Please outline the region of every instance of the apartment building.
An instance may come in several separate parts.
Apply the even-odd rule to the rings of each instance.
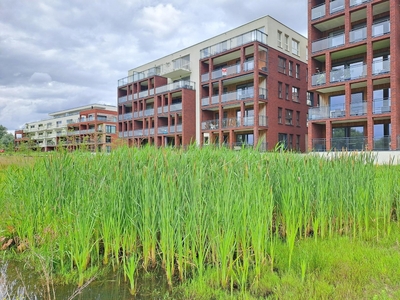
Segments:
[[[309,134],[308,147],[317,151],[342,150],[393,150],[400,149],[400,39],[400,0],[308,0],[309,74],[309,90],[314,98],[315,107],[309,108],[308,136]]]
[[[282,142],[287,148],[306,151],[307,115],[309,102],[307,96],[307,39],[269,16],[266,16],[192,46],[128,71],[128,76],[118,81],[118,123],[119,136],[133,146],[148,144],[159,146],[184,146],[195,142],[201,145],[210,144],[238,148],[257,145],[264,150],[273,149],[278,142]]]
[[[61,146],[66,148],[71,151],[83,147],[91,151],[109,152],[118,137],[117,132],[117,106],[98,104],[87,105],[48,114],[52,117],[44,120],[26,123],[24,129],[15,131],[15,147],[19,149],[24,142],[29,147],[43,152],[52,151]]]

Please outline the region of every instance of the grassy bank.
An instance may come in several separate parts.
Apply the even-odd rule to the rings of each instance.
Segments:
[[[58,153],[36,160],[34,164],[15,166],[3,171],[0,201],[0,235],[15,239],[14,249],[23,252],[27,259],[43,258],[40,267],[57,280],[83,285],[85,281],[106,268],[123,271],[131,293],[136,294],[138,272],[162,269],[173,293],[184,298],[257,298],[261,297],[296,298],[344,297],[399,296],[399,288],[394,275],[400,264],[398,257],[400,170],[394,166],[376,167],[367,154],[359,156],[350,155],[329,161],[317,157],[275,153],[259,153],[252,150],[234,151],[212,148],[181,150],[147,148],[139,149],[122,148],[108,155],[92,155],[85,153]]]

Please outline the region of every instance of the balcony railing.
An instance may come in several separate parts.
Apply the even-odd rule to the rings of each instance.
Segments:
[[[365,77],[367,72],[367,68],[366,64],[358,64],[352,66],[341,69],[332,70],[330,73],[330,81],[331,83],[357,79]]]
[[[312,86],[314,86],[326,84],[326,74],[325,72],[322,72],[312,75],[312,80],[311,78],[312,84]]]
[[[343,33],[330,37],[321,39],[313,42],[312,45],[312,51],[313,53],[329,49],[338,47],[344,45],[344,33]]]
[[[335,0],[330,2],[330,14],[333,14],[344,10],[344,0]]]
[[[144,110],[144,116],[150,116],[154,115],[154,108],[152,108]]]
[[[308,116],[309,120],[316,120],[325,119],[329,118],[330,109],[329,106],[324,106],[320,107],[317,107],[309,108]]]
[[[240,46],[252,42],[257,41],[267,45],[267,35],[259,30],[254,30],[230,39],[200,50],[200,58],[202,59],[221,53]]]
[[[221,121],[221,128],[224,129],[243,127],[254,127],[255,123],[255,117],[253,116],[249,116],[247,117],[243,117],[243,119],[239,118],[240,117],[228,118],[223,118]],[[215,120],[210,120],[202,122],[201,127],[202,130],[216,130],[220,128],[220,123],[218,119],[213,119]],[[268,120],[266,116],[261,116],[260,114],[258,125],[260,126],[267,127],[268,125]]]
[[[178,103],[172,104],[170,106],[170,110],[171,112],[175,111],[179,111],[182,110],[182,102]]]
[[[361,137],[347,137],[335,138],[331,138],[331,150],[342,151],[342,150],[351,151],[361,151],[366,149],[367,143],[367,138],[363,136],[359,136]]]
[[[118,80],[118,87],[123,86],[127,84],[135,82],[146,78],[157,75],[160,75],[160,67],[154,67],[142,72],[136,72],[132,75]]]
[[[373,61],[372,67],[372,71],[373,75],[376,75],[385,74],[389,72],[390,72],[390,59],[383,59],[381,60],[377,60]]]
[[[168,131],[168,126],[164,126],[162,127],[158,127],[157,132],[159,134],[168,134],[169,130]]]
[[[312,8],[311,13],[311,20],[315,20],[317,19],[325,16],[326,6],[327,5],[323,4]]]
[[[364,3],[370,2],[372,0],[350,0],[350,7],[351,7],[363,4]]]
[[[381,114],[390,113],[391,111],[391,100],[390,98],[386,98],[384,99],[374,99],[373,102],[373,114]]]
[[[127,102],[127,96],[122,96],[118,98],[118,103],[122,103]]]
[[[358,42],[364,40],[366,40],[367,36],[367,27],[363,27],[361,28],[355,29],[351,31],[350,30],[349,39],[350,43],[353,43]]]
[[[182,81],[179,81],[172,83],[159,87],[157,87],[155,93],[157,94],[175,90],[180,89],[194,89],[195,85],[195,83],[191,81],[184,80],[180,80]]]
[[[390,149],[391,143],[391,137],[389,136],[383,136],[381,137],[374,137],[373,142],[373,150],[380,151],[387,151],[392,149]]]
[[[390,20],[387,20],[376,23],[375,22],[372,26],[372,37],[377,37],[385,34],[390,33]]]
[[[139,98],[145,97],[149,95],[149,91],[147,90],[139,92]]]
[[[132,118],[132,112],[128,113],[125,113],[123,116],[123,120],[131,120]]]
[[[367,112],[367,102],[365,101],[361,102],[353,103],[350,103],[350,115],[353,116],[358,116],[365,115]]]

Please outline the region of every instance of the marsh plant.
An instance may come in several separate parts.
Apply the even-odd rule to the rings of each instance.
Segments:
[[[151,272],[161,268],[170,287],[189,280],[202,279],[213,274],[211,286],[225,290],[244,292],[256,289],[279,268],[300,268],[301,282],[306,282],[310,264],[307,257],[295,257],[297,242],[304,240],[322,241],[342,237],[378,240],[389,235],[394,227],[398,227],[399,215],[399,171],[388,165],[382,173],[369,154],[343,155],[331,159],[287,153],[263,153],[250,149],[231,151],[227,149],[199,148],[194,146],[188,149],[121,148],[108,155],[93,155],[83,152],[53,154],[39,160],[33,165],[10,169],[4,178],[0,200],[0,228],[4,234],[24,243],[26,251],[45,252],[42,257],[51,250],[51,268],[53,276],[82,286],[100,268],[109,266],[112,271],[123,270],[132,295],[137,292],[136,278],[141,271]]]

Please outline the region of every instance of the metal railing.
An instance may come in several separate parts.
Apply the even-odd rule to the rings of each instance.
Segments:
[[[365,115],[367,112],[367,102],[365,101],[362,102],[350,103],[350,115],[352,116],[356,116]]]
[[[311,82],[312,80],[312,86],[314,86],[326,84],[326,74],[325,72],[322,72],[312,75]]]
[[[349,35],[349,39],[350,43],[353,43],[361,41],[366,39],[367,37],[367,26],[350,31]]]
[[[365,64],[357,64],[359,65],[351,66],[347,67],[343,69],[338,69],[330,71],[330,81],[331,83],[357,79],[365,77],[367,72],[367,65]]]
[[[349,137],[331,138],[331,150],[342,151],[342,150],[351,151],[361,151],[366,149],[367,143],[367,138],[363,136],[359,136],[361,137]]]
[[[372,66],[372,74],[375,75],[385,74],[390,72],[390,59],[383,59],[381,60],[377,60],[373,61]]]
[[[377,37],[385,34],[390,33],[390,20],[386,20],[372,24],[372,37]]]
[[[155,93],[157,94],[175,90],[180,89],[195,89],[195,82],[190,81],[186,80],[182,80],[180,81],[175,82],[162,86],[158,87],[155,89]]]
[[[257,41],[267,45],[267,40],[268,36],[264,33],[258,30],[255,30],[248,32],[230,39],[213,45],[200,50],[200,60],[229,50],[251,42]]]
[[[373,140],[373,150],[384,151],[391,150],[391,137],[389,136],[384,136],[380,137],[374,137]]]
[[[373,114],[379,114],[390,113],[391,111],[391,98],[386,98],[382,99],[374,99],[373,102]]]
[[[364,3],[370,2],[372,0],[350,0],[350,7],[351,7],[363,4]]]
[[[313,53],[333,48],[339,47],[344,45],[344,33],[342,33],[337,35],[330,37],[320,39],[313,42],[312,43],[312,51]]]
[[[330,14],[333,14],[344,10],[344,0],[335,0],[330,2]]]
[[[326,6],[325,4],[320,4],[322,5],[315,6],[311,11],[311,20],[315,20],[321,18],[325,16]]]

